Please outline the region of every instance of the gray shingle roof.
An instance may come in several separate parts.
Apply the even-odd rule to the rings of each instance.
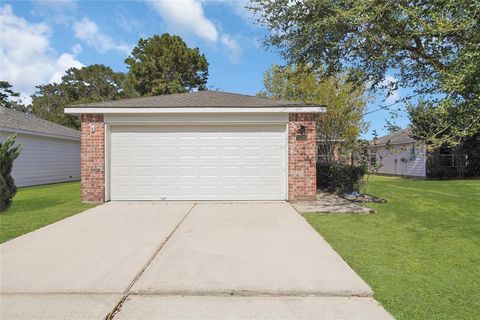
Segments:
[[[90,107],[121,108],[138,108],[142,107],[153,108],[171,107],[178,108],[186,107],[190,108],[195,107],[249,107],[253,108],[268,107],[292,107],[296,106],[303,107],[319,107],[316,105],[311,105],[298,102],[282,100],[278,100],[262,97],[216,91],[200,91],[193,92],[146,97],[126,99],[85,104],[75,105],[69,106],[74,108],[79,107],[86,108]]]
[[[46,135],[60,136],[72,138],[80,138],[80,131],[54,123],[39,118],[33,115],[21,112],[0,106],[0,127],[14,131],[18,130],[35,132]]]
[[[383,145],[387,143],[388,140],[392,144],[401,143],[405,143],[414,142],[414,139],[410,137],[411,133],[411,129],[403,129],[398,131],[397,131],[385,136],[379,137],[375,142],[372,140],[370,141],[370,145]]]

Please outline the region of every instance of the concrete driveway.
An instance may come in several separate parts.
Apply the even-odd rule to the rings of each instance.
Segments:
[[[192,203],[111,203],[105,204],[0,245],[1,272],[0,279],[0,319],[257,319],[392,319],[374,299],[371,289],[308,224],[289,204],[284,202]]]

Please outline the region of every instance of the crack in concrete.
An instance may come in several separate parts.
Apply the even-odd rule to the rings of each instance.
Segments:
[[[120,312],[123,304],[126,300],[130,294],[130,290],[133,286],[138,280],[149,266],[155,258],[160,252],[173,235],[183,223],[190,214],[197,204],[198,203],[193,203],[191,208],[189,209],[185,215],[179,222],[172,231],[166,238],[159,246],[141,269],[134,278],[129,284],[123,293],[124,295],[116,305],[112,311],[106,315],[105,320],[112,320],[118,312]]]

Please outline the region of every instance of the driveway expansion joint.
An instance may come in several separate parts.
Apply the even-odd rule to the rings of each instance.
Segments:
[[[175,227],[169,235],[165,238],[152,255],[130,283],[125,290],[123,296],[118,303],[117,303],[112,311],[106,315],[105,320],[112,320],[115,316],[120,311],[123,304],[130,294],[130,290],[133,286],[138,280],[149,266],[165,245],[189,215],[198,203],[193,203],[190,208],[184,216]]]

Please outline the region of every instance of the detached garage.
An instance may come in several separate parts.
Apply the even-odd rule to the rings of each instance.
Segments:
[[[196,92],[130,99],[74,106],[66,109],[67,113],[80,115],[82,122],[81,160],[82,200],[86,202],[101,202],[111,200],[292,200],[315,198],[316,190],[316,127],[315,114],[324,111],[323,107],[237,94],[211,91]]]

